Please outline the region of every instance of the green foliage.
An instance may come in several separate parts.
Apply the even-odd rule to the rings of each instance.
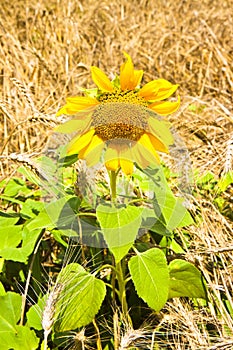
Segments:
[[[170,282],[169,291],[169,298],[179,297],[202,298],[206,299],[206,292],[204,284],[201,273],[195,266],[185,260],[175,259],[169,265]]]
[[[167,300],[169,287],[169,275],[168,268],[165,255],[160,249],[156,248],[152,248],[143,253],[137,253],[137,255],[131,258],[129,262],[129,268],[132,279],[138,294],[150,307],[156,311],[159,311],[165,304]]]
[[[112,306],[117,305],[122,311],[124,318],[130,317],[131,313],[128,309],[128,289],[131,284],[130,294],[137,296],[139,304],[133,307],[139,310],[142,301],[157,312],[163,308],[169,298],[178,297],[205,298],[205,291],[201,274],[195,266],[183,260],[175,259],[168,265],[166,256],[170,248],[175,253],[184,253],[184,248],[175,239],[176,229],[193,224],[193,219],[183,204],[183,199],[175,196],[169,186],[162,167],[148,168],[144,170],[137,169],[133,175],[131,195],[127,192],[114,202],[103,197],[102,180],[97,185],[95,196],[98,204],[95,209],[86,198],[79,197],[74,194],[72,164],[76,159],[69,159],[62,154],[56,168],[51,164],[51,160],[43,156],[39,161],[45,173],[45,177],[49,174],[52,186],[43,183],[44,177],[40,177],[22,166],[19,171],[31,181],[14,178],[7,182],[2,182],[3,192],[1,196],[3,209],[0,213],[0,253],[2,257],[2,286],[1,291],[2,305],[0,312],[4,334],[3,349],[36,349],[43,346],[43,311],[49,308],[52,324],[50,342],[55,342],[56,335],[90,326],[94,319],[104,314],[108,322],[112,322]],[[40,281],[47,291],[41,294],[40,288],[30,279],[33,289],[28,292],[35,298],[34,290],[39,294],[37,302],[26,311],[23,325],[18,325],[21,311],[22,301],[19,293],[5,293],[4,285],[18,291],[11,278],[16,279],[24,284],[29,272],[29,266],[33,277]],[[57,280],[48,287],[41,264],[48,251],[53,257],[53,270],[52,277]],[[92,238],[93,247],[79,246],[75,241],[87,237]],[[69,252],[72,243],[83,254]],[[102,236],[108,248],[103,249],[98,240]],[[222,190],[229,181],[228,177],[221,186]],[[35,251],[36,243],[41,240],[40,247]],[[120,178],[120,185],[128,179]],[[49,242],[53,242],[54,250],[50,248]],[[55,266],[64,260],[61,268]],[[6,300],[10,306],[6,309]],[[16,336],[19,342],[15,346]],[[65,253],[69,258],[67,262]],[[37,332],[38,339],[33,329]]]
[[[233,220],[232,209],[229,199],[228,192],[230,193],[232,187],[233,181],[233,171],[229,170],[228,172],[224,173],[218,178],[210,171],[201,176],[197,175],[197,185],[203,197],[211,198],[212,202],[223,215]]]
[[[96,210],[96,214],[102,230],[104,238],[109,248],[113,254],[117,263],[126,255],[131,247],[132,247],[138,233],[140,227],[141,221],[142,208],[131,206],[118,208],[110,206],[104,205],[99,205]]]
[[[38,301],[35,305],[31,306],[29,310],[26,315],[27,317],[27,324],[28,326],[33,328],[36,330],[42,330],[42,322],[41,324],[42,318],[42,313],[44,308],[46,304],[46,299],[47,295],[44,295],[41,299],[39,296]]]
[[[20,295],[16,293],[8,292],[5,296],[0,296],[0,308],[1,312],[0,317],[0,330],[1,328],[0,337],[1,350],[10,350],[8,349],[21,350],[23,349],[28,350],[32,350],[37,349],[39,342],[39,338],[36,337],[35,332],[26,326],[17,325],[21,315],[21,311],[22,299]]]
[[[91,322],[100,308],[106,293],[106,288],[104,282],[98,279],[94,276],[86,271],[80,264],[73,263],[66,266],[61,273],[61,277],[58,276],[59,283],[63,286],[56,308],[55,321],[56,319],[55,329],[60,332],[63,331],[75,329],[75,328],[85,326]]]

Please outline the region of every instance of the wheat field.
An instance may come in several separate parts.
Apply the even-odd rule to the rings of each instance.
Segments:
[[[197,172],[199,177],[211,172],[218,182],[222,175],[232,170],[233,136],[233,1],[161,0],[120,0],[106,1],[45,0],[17,1],[1,0],[0,13],[0,87],[1,179],[10,179],[17,171],[19,156],[33,158],[42,152],[54,127],[61,121],[54,115],[64,103],[66,97],[81,94],[81,89],[94,87],[90,73],[90,65],[97,65],[113,78],[122,62],[124,51],[130,54],[137,69],[144,69],[144,83],[154,79],[163,78],[180,85],[181,107],[169,120],[182,138],[190,155],[194,175],[192,186],[195,193],[191,212],[203,218],[198,226],[191,226],[187,229],[190,240],[185,258],[196,265],[202,272],[208,286],[208,307],[195,308],[192,302],[182,299],[170,301],[159,315],[163,338],[157,331],[154,336],[160,349],[195,349],[212,350],[233,348],[233,312],[233,283],[233,192],[230,186],[221,195],[224,205],[221,209],[216,205],[217,191],[213,184],[211,188],[202,188],[194,176]]]

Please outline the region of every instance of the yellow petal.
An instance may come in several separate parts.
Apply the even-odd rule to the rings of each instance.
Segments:
[[[84,134],[80,136],[80,135],[76,137],[72,140],[71,141],[68,146],[68,155],[76,154],[80,152],[80,150],[84,149],[91,141],[95,131],[93,128],[92,130],[90,130]]]
[[[158,80],[154,80],[144,85],[139,91],[139,95],[143,97],[148,100],[150,100],[152,96],[155,97],[159,89],[159,85]]]
[[[121,145],[121,146],[118,152],[119,153],[120,165],[123,172],[127,175],[128,175],[132,174],[133,170],[133,163],[135,160],[135,159],[132,152],[132,147],[125,144],[126,145]]]
[[[132,161],[121,158],[120,159],[120,166],[122,170],[125,174],[126,175],[131,175],[133,172],[133,168],[134,166]]]
[[[152,104],[151,103],[148,107],[160,115],[167,115],[173,113],[178,110],[178,109],[180,105],[180,98],[178,95],[178,100],[175,102],[165,101],[167,102],[156,102]]]
[[[121,65],[120,72],[120,82],[121,88],[123,91],[126,90],[134,90],[140,83],[142,78],[143,72],[142,70],[134,70],[134,65],[133,65],[131,57],[126,53],[124,51],[124,56],[126,57],[127,61]]]
[[[91,140],[91,142],[85,147],[86,148],[82,150],[82,158],[84,159],[87,155],[88,154],[96,149],[94,148],[101,144],[104,144],[103,140],[96,135],[94,135]]]
[[[150,139],[152,146],[153,144],[154,149],[161,152],[168,153],[168,148],[163,142],[153,135],[148,133],[148,135]]]
[[[164,145],[169,146],[173,144],[174,142],[174,140],[170,130],[170,123],[166,121],[160,120],[159,120],[155,117],[150,117],[148,120],[149,132],[159,139],[159,140],[163,142]]]
[[[106,151],[105,154],[105,165],[107,169],[108,170],[115,171],[120,167],[119,160],[119,156],[117,148],[117,145],[116,147],[112,146],[109,146]]]
[[[133,86],[132,90],[136,88],[136,87],[140,85],[143,75],[143,70],[134,70],[134,79],[133,83],[134,87]]]
[[[177,89],[179,85],[174,85],[168,81],[164,79],[158,79],[150,82],[145,85],[140,89],[139,94],[147,100],[158,101],[165,99],[171,96]]]
[[[91,141],[79,154],[79,159],[86,159],[87,164],[88,166],[92,166],[96,164],[99,160],[103,149],[105,145],[105,144],[101,138],[100,138],[96,135],[94,135]]]
[[[171,85],[173,86],[169,89],[159,89],[159,90],[154,100],[155,101],[161,101],[168,98],[169,97],[176,91],[179,86],[178,84],[176,85]]]
[[[107,170],[111,171],[115,171],[118,170],[118,169],[120,166],[118,157],[117,159],[113,159],[105,162],[105,167],[106,165]]]
[[[96,105],[100,103],[95,99],[90,97],[79,96],[77,97],[71,97],[66,99],[67,104],[60,109],[57,113],[56,115],[58,116],[64,114],[69,115],[73,115],[80,111]]]
[[[83,134],[85,131],[89,126],[91,121],[92,113],[86,113],[86,118],[84,119],[72,119],[54,128],[54,131],[60,133],[66,134],[67,133],[80,132],[80,130]]]
[[[150,165],[150,161],[147,159],[146,158],[144,150],[141,145],[137,143],[132,149],[133,155],[135,161],[141,168],[145,168]]]
[[[145,158],[153,164],[153,163],[157,163],[161,161],[160,160],[159,156],[156,151],[148,135],[147,134],[143,134],[137,143],[141,146],[140,151],[143,154],[145,154]]]
[[[100,69],[97,67],[93,66],[91,67],[92,79],[97,86],[100,90],[105,91],[112,92],[113,90],[113,86],[111,82],[105,73]]]

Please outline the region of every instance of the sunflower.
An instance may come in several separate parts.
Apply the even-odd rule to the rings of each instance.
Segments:
[[[167,100],[177,89],[179,85],[174,85],[164,79],[154,80],[140,87],[143,74],[143,70],[135,70],[131,57],[126,53],[124,53],[126,60],[120,67],[120,74],[112,82],[104,72],[97,67],[91,67],[92,78],[98,89],[85,90],[86,96],[67,97],[66,103],[56,115],[66,114],[74,117],[57,128],[56,132],[69,133],[76,132],[76,136],[72,139],[67,148],[68,155],[77,154],[79,159],[85,159],[89,167],[95,164],[103,157],[106,168],[110,171],[117,171],[120,167],[126,175],[132,174],[135,161],[141,168],[160,162],[158,152],[168,153],[169,147],[173,142],[173,138],[169,128],[169,123],[162,119],[162,116],[173,113],[179,108],[180,102],[179,95],[176,101]]]

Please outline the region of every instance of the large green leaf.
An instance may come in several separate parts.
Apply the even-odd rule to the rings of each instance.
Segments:
[[[76,263],[72,263],[65,267],[58,278],[58,283],[62,288],[56,304],[56,309],[55,318],[56,322],[55,329],[58,331],[65,331],[75,329],[79,327],[85,326],[91,322],[99,310],[100,308],[106,293],[106,288],[104,282],[96,278],[91,274],[85,271],[85,269],[80,265]]]
[[[229,187],[232,183],[233,185],[233,171],[231,171],[233,170],[229,171],[221,176],[220,180],[218,181],[217,185],[222,193],[223,192],[227,189],[228,185]]]
[[[28,350],[34,350],[38,348],[39,339],[36,336],[34,332],[25,326],[18,326],[17,324],[20,318],[22,298],[19,294],[11,292],[7,292],[5,296],[0,296],[0,338],[1,350],[10,350],[8,349],[21,350],[23,349]]]
[[[158,311],[164,306],[166,302],[168,297],[169,283],[169,274],[166,259],[164,254],[159,248],[153,248],[142,253],[137,253],[137,255],[131,258],[129,262],[129,267],[130,273],[138,295],[152,308],[156,311]]]
[[[179,297],[202,298],[206,298],[206,292],[203,281],[201,272],[192,264],[184,260],[178,259],[174,259],[169,265],[170,282],[169,293],[169,298]]]
[[[132,206],[124,207],[119,208],[105,205],[98,205],[96,212],[97,218],[100,224],[103,234],[105,240],[109,248],[113,254],[115,258],[116,262],[119,262],[127,253],[132,246],[135,240],[142,221],[142,210],[144,209]]]

